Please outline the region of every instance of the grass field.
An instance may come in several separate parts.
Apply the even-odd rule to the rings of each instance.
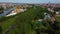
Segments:
[[[36,27],[39,26],[40,31],[38,31],[42,34],[48,34],[44,31],[48,30],[51,30],[52,31],[51,25],[49,25],[49,22],[45,23],[46,22],[41,23],[37,21],[38,23],[38,24],[37,26],[36,20],[41,19],[45,18],[44,17],[44,15],[43,15],[45,10],[41,10],[44,8],[38,7],[37,6],[35,10],[34,7],[32,7],[30,8],[25,12],[21,13],[18,13],[17,15],[3,18],[2,17],[0,21],[0,25],[2,28],[2,34],[4,34],[6,31],[7,29],[9,31],[8,34],[22,34],[22,32],[25,34],[36,34]],[[60,24],[60,16],[56,16],[57,20],[59,23],[58,22],[59,26],[60,26],[59,22]],[[59,29],[59,31],[57,30],[58,31],[54,30],[55,31],[59,33],[60,31]],[[32,28],[33,25],[33,30]],[[32,21],[33,19],[33,23]],[[13,25],[13,29],[12,27]],[[31,26],[31,24],[32,24],[32,25]]]

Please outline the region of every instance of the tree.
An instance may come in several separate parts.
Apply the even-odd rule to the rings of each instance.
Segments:
[[[0,34],[2,33],[2,27],[0,25]]]
[[[0,14],[3,13],[4,8],[2,7],[0,7]]]

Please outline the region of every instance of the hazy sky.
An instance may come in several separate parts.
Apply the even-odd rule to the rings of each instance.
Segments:
[[[60,3],[60,0],[0,0],[0,2],[8,2],[19,3],[48,3],[50,1],[52,3]]]

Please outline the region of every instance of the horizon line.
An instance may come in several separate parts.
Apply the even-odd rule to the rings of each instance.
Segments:
[[[48,3],[52,4],[60,4],[60,3],[55,3],[49,2],[47,3],[25,3],[26,4],[48,4]],[[1,3],[17,3],[15,2],[0,2]],[[20,3],[19,2],[19,4],[20,4]]]

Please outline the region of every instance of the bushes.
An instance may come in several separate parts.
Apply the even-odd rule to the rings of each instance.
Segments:
[[[3,32],[1,25],[0,27],[0,34],[2,33],[2,30]]]
[[[0,7],[0,14],[3,12],[4,8],[2,7]]]

